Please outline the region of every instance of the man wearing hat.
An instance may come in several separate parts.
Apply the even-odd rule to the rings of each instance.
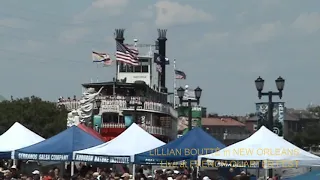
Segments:
[[[11,166],[10,170],[12,178],[13,179],[19,179],[18,169],[17,169],[16,165],[12,165],[14,166]]]
[[[32,172],[33,178],[35,180],[40,180],[40,171],[39,170],[35,170]]]

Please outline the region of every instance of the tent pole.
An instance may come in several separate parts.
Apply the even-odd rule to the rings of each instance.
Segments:
[[[70,163],[71,167],[71,178],[74,174],[74,162],[73,161]]]
[[[133,170],[132,175],[133,176],[132,179],[135,180],[135,176],[136,168],[135,164],[133,164],[132,172]]]

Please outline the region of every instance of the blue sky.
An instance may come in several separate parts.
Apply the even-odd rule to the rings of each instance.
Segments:
[[[320,57],[319,49],[320,43],[320,15],[319,11],[320,1],[312,0],[303,1],[293,0],[243,0],[239,1],[195,0],[158,1],[144,0],[90,0],[74,1],[57,0],[53,1],[33,0],[25,1],[12,0],[3,2],[0,8],[0,80],[1,84],[0,93],[5,96],[21,97],[35,95],[48,100],[55,100],[60,96],[66,97],[81,94],[81,84],[97,78],[101,81],[110,81],[115,75],[115,67],[98,67],[91,62],[91,50],[107,52],[113,54],[115,49],[113,34],[115,28],[126,28],[125,34],[126,42],[131,43],[135,37],[142,43],[153,43],[157,36],[156,28],[168,28],[167,54],[170,59],[177,58],[177,66],[187,74],[187,80],[178,82],[181,86],[187,84],[191,87],[200,86],[203,90],[202,104],[208,107],[209,111],[224,114],[244,114],[255,110],[254,102],[259,102],[254,84],[254,80],[260,75],[265,79],[265,90],[276,90],[274,81],[280,74],[286,81],[283,99],[288,107],[304,108],[311,102],[315,104],[320,103],[319,95],[320,89],[319,77]],[[173,79],[173,73],[167,73],[167,86],[172,89]],[[173,72],[172,67],[168,67],[168,71]]]

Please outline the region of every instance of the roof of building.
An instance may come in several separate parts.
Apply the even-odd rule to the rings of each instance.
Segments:
[[[209,117],[211,118],[202,118],[202,125],[205,126],[245,126],[245,124],[238,121],[234,119],[230,118],[213,118]]]
[[[300,110],[290,109],[286,109],[285,116],[284,116],[286,121],[299,121],[301,119],[319,119],[319,117],[318,117],[306,110]],[[255,116],[250,117],[245,121],[257,121],[258,119],[259,118],[255,115]]]

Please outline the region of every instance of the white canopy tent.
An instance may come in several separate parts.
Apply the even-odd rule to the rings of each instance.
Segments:
[[[126,156],[130,157],[131,162],[135,161],[134,160],[134,155],[140,153],[156,148],[165,144],[165,143],[159,140],[155,137],[147,132],[136,124],[134,122],[131,126],[118,136],[110,141],[100,145],[86,149],[74,152],[73,155],[75,161],[91,161],[98,162],[99,160],[95,160],[93,159],[100,159],[92,156],[101,157],[122,157]]]
[[[210,154],[198,156],[198,160],[200,164],[201,159],[221,160],[248,161],[274,161],[274,163],[289,163],[289,161],[296,161],[297,166],[320,166],[320,157],[319,157],[301,149],[292,144],[281,137],[280,137],[265,127],[263,125],[259,130],[248,138],[239,142],[229,146],[217,152]]]
[[[29,146],[35,144],[44,140],[45,139],[25,127],[16,121],[7,131],[0,136],[0,144],[1,144],[0,148],[0,152],[6,152],[15,150]]]

